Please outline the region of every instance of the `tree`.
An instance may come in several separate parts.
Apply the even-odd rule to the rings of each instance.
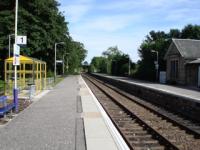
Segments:
[[[187,38],[192,39],[196,39],[200,40],[200,26],[196,25],[192,25],[190,24],[186,26],[185,26],[182,31],[181,36],[181,38],[184,38],[189,39]]]
[[[114,47],[109,47],[107,50],[102,53],[103,56],[107,58],[107,73],[113,74],[114,69],[113,71],[113,65],[114,65],[113,61],[117,61],[115,60],[117,56],[118,57],[119,57],[123,54],[121,50],[119,50],[117,46],[112,46]]]
[[[54,43],[63,41],[66,45],[60,46],[59,44],[57,54],[60,60],[65,53],[70,53],[69,58],[71,61],[70,67],[71,65],[70,71],[74,70],[73,66],[77,68],[81,66],[81,63],[85,57],[87,52],[86,51],[83,44],[79,42],[74,41],[70,36],[68,28],[68,22],[65,21],[65,17],[63,15],[58,9],[59,3],[55,0],[35,0],[29,1],[19,0],[18,25],[18,35],[27,35],[27,39],[28,39],[26,47],[22,47],[20,51],[22,55],[33,57],[46,61],[48,65],[47,68],[50,71],[52,71],[54,67],[54,50]],[[8,55],[8,35],[14,33],[14,22],[15,10],[14,12],[15,4],[15,0],[1,0],[0,3],[0,59],[4,60]]]
[[[155,66],[154,62],[156,61],[156,54],[151,51],[153,50],[158,51],[159,55],[158,59],[159,65],[160,70],[165,70],[165,63],[164,59],[163,59],[169,45],[169,43],[167,40],[169,35],[162,31],[154,32],[156,31],[151,31],[146,37],[145,41],[141,44],[139,49],[138,50],[139,55],[141,59],[141,60],[138,65],[137,71],[135,75],[135,77],[146,80],[155,80],[156,75],[155,70]]]
[[[101,56],[99,57],[93,57],[93,58],[90,65],[90,71],[93,72],[103,73],[107,73],[107,64],[108,66],[107,62],[107,58]]]
[[[90,71],[93,72],[106,73],[114,75],[128,75],[129,55],[125,54],[120,50],[119,50],[117,46],[113,46],[115,47],[110,47],[105,51],[101,54],[104,56],[97,57],[93,57],[93,58],[90,65]],[[133,70],[135,66],[135,64],[130,61],[130,64],[132,67]]]
[[[111,58],[114,56],[119,55],[123,54],[122,53],[118,48],[117,46],[112,46],[114,47],[109,47],[107,50],[102,53],[102,55],[106,57]]]
[[[111,73],[114,75],[128,75],[128,70],[129,60],[129,56],[125,54],[120,54],[122,55],[116,55],[113,57],[112,64],[112,69]]]
[[[162,31],[155,32],[157,31],[152,31],[147,35],[145,40],[143,41],[138,50],[139,55],[141,59],[138,63],[137,66],[137,70],[134,75],[136,77],[140,79],[149,80],[153,81],[154,80],[155,80],[156,75],[155,70],[155,66],[154,61],[156,60],[156,56],[155,53],[152,53],[152,50],[158,51],[159,55],[159,60],[158,58],[159,66],[159,70],[161,71],[165,71],[166,69],[166,63],[164,59],[165,53],[166,53],[169,46],[171,44],[172,38],[179,38],[186,39],[184,38],[196,39],[200,39],[200,26],[196,25],[186,25],[181,31],[177,29],[171,29],[168,34]]]
[[[70,46],[69,55],[70,53],[69,64],[69,70],[71,73],[75,72],[79,72],[82,65],[83,64],[81,64],[85,57],[86,57],[87,51],[85,49],[83,44],[79,42],[73,41],[71,42],[69,48]]]

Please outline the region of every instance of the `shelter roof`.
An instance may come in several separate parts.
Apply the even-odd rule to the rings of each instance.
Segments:
[[[46,62],[39,60],[35,58],[24,56],[20,55],[20,61],[25,62],[39,62],[46,63]],[[11,57],[5,60],[6,61],[10,61],[8,62],[13,61],[13,57]]]
[[[188,63],[189,64],[200,64],[200,58],[198,59],[197,59]]]

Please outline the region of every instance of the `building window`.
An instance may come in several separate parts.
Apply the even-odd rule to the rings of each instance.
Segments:
[[[172,60],[171,63],[171,78],[177,79],[178,77],[178,60]]]

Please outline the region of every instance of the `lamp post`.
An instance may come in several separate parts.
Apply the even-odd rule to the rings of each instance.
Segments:
[[[69,53],[66,53],[67,57],[66,66],[67,72],[68,74],[68,67],[69,69],[68,61],[68,57]]]
[[[156,79],[158,82],[159,72],[159,68],[158,55],[159,55],[158,52],[159,51],[151,50],[152,53],[156,53],[156,59],[155,63],[156,71]]]
[[[55,56],[54,69],[54,82],[56,82],[56,55],[57,45],[61,45],[65,43],[63,42],[58,42],[60,43],[55,43]]]
[[[9,57],[10,59],[11,47],[11,37],[15,35],[16,34],[9,34]]]
[[[62,70],[63,73],[63,77],[64,75],[64,55],[63,53],[62,64],[62,68],[63,72]]]

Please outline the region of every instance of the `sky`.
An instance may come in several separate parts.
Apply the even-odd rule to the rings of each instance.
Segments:
[[[200,0],[57,0],[60,4],[59,9],[65,17],[67,22],[69,22],[69,26],[68,24],[70,34],[74,40],[82,42],[85,46],[88,51],[86,61],[90,62],[94,56],[101,56],[102,52],[106,50],[112,46],[117,46],[124,53],[130,55],[133,62],[135,62],[140,59],[138,55],[138,49],[145,37],[151,30],[160,31],[164,31],[168,32],[171,28],[181,29],[188,24],[200,24]]]

